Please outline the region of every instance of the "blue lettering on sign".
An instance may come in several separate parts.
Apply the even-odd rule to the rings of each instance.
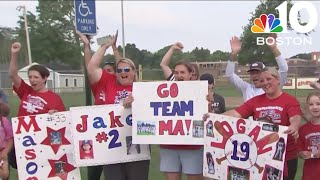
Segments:
[[[38,165],[37,164],[33,162],[29,162],[26,167],[26,170],[29,175],[32,175],[36,173],[38,168]]]
[[[108,134],[108,135],[113,137],[110,142],[108,148],[110,149],[120,147],[122,146],[121,142],[117,142],[117,141],[119,137],[119,132],[116,130],[111,130]]]
[[[95,129],[103,128],[107,128],[107,127],[104,122],[103,120],[104,119],[100,117],[96,117],[92,120],[94,121],[93,126]]]
[[[76,26],[76,30],[84,34],[93,35],[95,35],[97,32],[96,17],[95,0],[75,0],[74,2],[75,18]]]
[[[187,102],[183,101],[174,101],[172,105],[171,102],[150,102],[150,107],[153,108],[153,112],[155,116],[159,116],[159,108],[162,114],[162,116],[185,116],[186,112],[189,112],[189,116],[193,116],[193,100],[192,102],[191,100]],[[162,107],[162,112],[161,110]]]
[[[246,142],[241,143],[240,148],[242,152],[242,154],[245,154],[245,157],[241,158],[238,157],[237,154],[238,141],[236,140],[235,140],[231,143],[234,145],[233,154],[232,153],[231,159],[238,161],[240,160],[241,161],[247,161],[249,158],[250,149],[249,144],[250,143]]]
[[[130,126],[132,126],[132,114],[131,114],[127,116],[126,119],[126,123]]]
[[[26,147],[33,145],[37,145],[34,141],[32,137],[30,136],[26,136],[22,138],[25,140],[22,142],[22,144],[25,148]]]

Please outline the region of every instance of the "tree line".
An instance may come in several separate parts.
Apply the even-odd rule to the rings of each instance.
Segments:
[[[81,69],[83,66],[83,61],[81,53],[82,48],[74,27],[74,2],[69,0],[38,0],[38,4],[36,8],[36,15],[28,11],[27,14],[32,58],[33,62],[37,62],[43,64],[54,63],[66,65],[76,69]],[[253,24],[253,20],[258,17],[263,13],[272,13],[278,15],[275,8],[283,2],[283,0],[275,1],[262,1],[251,14],[252,16],[247,25],[243,27],[243,32],[240,38],[242,42],[242,50],[239,55],[239,64],[246,64],[253,60],[263,60],[267,64],[275,64],[275,61],[267,45],[261,46],[256,45],[256,37],[261,35],[252,33],[250,28]],[[24,19],[22,15],[18,22],[18,27],[14,28],[6,27],[0,27],[0,61],[5,63],[10,61],[10,45],[15,40],[20,41],[24,45],[19,58],[20,63],[28,62],[27,50],[24,25]],[[170,46],[162,48],[154,53],[144,49],[139,49],[133,42],[126,45],[126,56],[134,61],[137,65],[140,64],[145,68],[159,68],[160,61]],[[209,61],[228,61],[229,52],[218,50],[212,52],[208,49],[201,47],[195,47],[192,51],[186,52],[180,52],[175,54],[171,62],[173,64],[180,60],[196,61],[200,62]],[[113,55],[106,55],[104,60],[109,61],[113,60]],[[290,0],[288,6],[289,9],[293,6]],[[118,46],[119,51],[122,52],[122,47]],[[287,29],[291,30],[290,22]],[[268,33],[263,35],[267,37]]]

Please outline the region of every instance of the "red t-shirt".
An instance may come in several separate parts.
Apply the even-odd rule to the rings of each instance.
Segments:
[[[116,76],[112,74],[110,74],[103,70],[102,73],[100,80],[96,83],[92,85],[91,86],[95,99],[95,105],[112,104],[118,104],[123,100],[129,95],[129,92],[132,92],[132,85],[128,86],[123,86],[118,83],[117,82]]]
[[[19,88],[14,87],[13,85],[13,90],[15,91],[21,100],[19,107],[18,114],[17,116],[24,116],[42,114],[48,113],[49,110],[65,111],[65,107],[62,100],[61,100],[60,96],[50,90],[49,90],[45,92],[37,92],[32,89],[32,87],[27,84],[22,80],[21,79],[21,84]]]
[[[308,123],[304,125],[299,129],[299,137],[297,141],[297,148],[299,152],[302,151],[310,151],[313,153],[320,151],[320,148],[317,146],[320,146],[320,125],[314,125],[310,123]],[[307,159],[304,161],[303,174],[303,180],[314,180],[319,178],[320,176],[320,158],[313,158],[311,159]]]
[[[300,105],[296,98],[284,92],[276,99],[271,99],[267,98],[266,94],[259,95],[247,101],[239,107],[235,109],[243,118],[247,118],[251,116],[256,120],[261,117],[269,116],[272,120],[272,123],[281,125],[286,126],[290,125],[289,117],[290,118],[296,115],[302,115]],[[295,141],[292,135],[288,135],[287,145],[286,150],[286,160],[296,159],[296,146]]]

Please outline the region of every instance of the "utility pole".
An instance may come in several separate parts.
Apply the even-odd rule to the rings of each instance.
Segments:
[[[26,36],[27,47],[28,53],[28,62],[30,66],[32,64],[31,53],[30,42],[28,28],[27,19],[26,8],[23,4],[23,6],[18,6],[17,9],[19,11],[23,10],[24,21]]]
[[[123,58],[125,58],[125,37],[124,22],[124,15],[123,4],[123,0],[121,0],[121,10],[122,24],[122,38],[123,52]]]

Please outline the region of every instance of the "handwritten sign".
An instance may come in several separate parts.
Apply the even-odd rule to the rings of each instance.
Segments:
[[[285,157],[285,150],[287,139],[287,135],[283,132],[288,128],[285,126],[281,126],[262,122],[240,119],[232,117],[214,114],[211,113],[205,124],[205,138],[204,161],[204,169],[203,174],[207,177],[218,179],[226,179],[230,180],[237,179],[243,179],[247,180],[252,179],[267,179],[271,177],[274,179],[282,179]]]
[[[12,118],[16,156],[18,168],[19,179],[74,179],[81,179],[79,169],[74,166],[73,156],[72,154],[73,146],[71,136],[71,119],[68,111],[52,114],[54,115],[44,114]]]
[[[141,145],[132,143],[132,118],[131,109],[126,109],[121,105],[102,105],[98,106],[76,107],[69,108],[70,110],[73,121],[72,127],[74,147],[74,155],[76,166],[85,166],[109,164],[146,160],[150,159],[150,152],[149,145]]]
[[[150,144],[199,144],[203,145],[203,122],[202,117],[208,110],[208,103],[206,99],[208,92],[208,83],[205,81],[189,81],[187,82],[168,81],[164,82],[135,82],[133,85],[133,93],[134,101],[132,107],[133,115],[134,119],[133,124],[133,143]]]

